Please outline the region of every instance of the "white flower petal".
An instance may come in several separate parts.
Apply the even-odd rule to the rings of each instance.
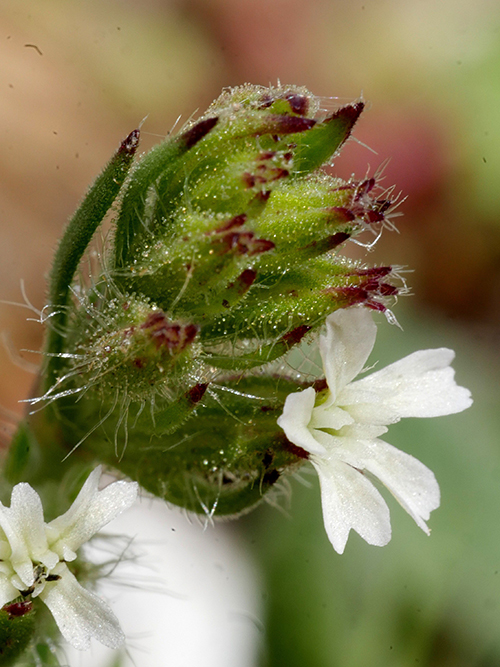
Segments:
[[[32,562],[22,535],[18,534],[17,528],[9,509],[0,504],[0,524],[9,542],[11,548],[12,558],[16,562],[18,572],[26,586],[30,586],[34,580],[33,567]]]
[[[0,608],[12,600],[19,596],[19,590],[14,587],[7,576],[3,574],[0,574]]]
[[[309,426],[312,429],[319,429],[324,428],[337,430],[338,431],[348,425],[352,425],[354,421],[353,417],[345,410],[334,405],[329,405],[324,404],[314,408]]]
[[[381,435],[385,434],[388,430],[387,426],[378,424],[364,424],[354,423],[343,428],[339,435],[339,437],[351,438],[357,440],[373,440]]]
[[[100,528],[108,523],[133,504],[137,497],[138,487],[137,483],[120,481],[111,484],[101,491],[98,491],[98,485],[101,473],[100,465],[91,473],[74,502],[66,513],[58,517],[48,524],[47,529],[52,549],[66,560],[73,560],[76,556],[75,552],[81,545],[89,540]]]
[[[311,419],[315,401],[316,394],[313,388],[309,387],[303,391],[290,394],[286,398],[282,415],[278,418],[277,423],[285,432],[288,439],[296,445],[311,453],[324,454],[325,450],[323,446],[316,441],[308,427],[308,425]]]
[[[340,391],[361,372],[374,346],[376,335],[376,326],[369,311],[363,308],[349,308],[336,311],[326,319],[327,336],[320,336],[319,345],[321,355],[323,362],[325,374],[330,391],[335,399]]]
[[[363,474],[364,470],[375,476],[385,485],[425,532],[430,533],[426,523],[432,510],[439,506],[440,499],[439,488],[433,473],[416,459],[377,438],[388,430],[386,426],[405,417],[432,417],[461,412],[473,403],[469,391],[457,385],[450,365],[455,353],[445,348],[419,351],[358,381],[351,381],[362,369],[374,345],[376,329],[369,312],[361,307],[336,311],[326,319],[327,336],[320,336],[320,350],[329,391],[323,396],[327,398],[315,408],[312,389],[287,397],[283,414],[278,421],[290,440],[309,452],[320,479],[325,527],[335,549],[342,554],[351,528],[355,530],[370,544],[383,545],[389,541],[391,533],[388,508],[377,490]]]
[[[343,553],[351,528],[355,531],[370,544],[378,546],[384,546],[390,541],[391,532],[389,511],[385,502],[380,494],[373,485],[362,473],[332,456],[325,458],[313,455],[310,459],[317,471],[320,480],[323,514],[326,532],[334,548],[339,554]]]
[[[0,507],[0,524],[6,536],[12,551],[10,558],[12,566],[27,587],[31,586],[34,580],[33,567],[33,561],[41,562],[49,568],[53,568],[58,561],[58,556],[49,550],[44,528],[43,509],[40,498],[28,483],[20,483],[13,488],[10,508]]]
[[[6,577],[10,577],[13,573],[12,566],[11,568],[10,562],[0,561],[0,576],[5,575]]]
[[[381,440],[364,442],[349,440],[343,450],[344,460],[351,460],[357,467],[367,470],[381,481],[390,491],[423,531],[431,534],[425,522],[429,519],[430,513],[440,505],[440,492],[438,484],[432,471],[414,457]]]
[[[64,638],[76,649],[85,650],[90,647],[90,641],[92,637],[110,648],[118,648],[125,640],[117,618],[106,603],[96,595],[81,586],[65,564],[61,564],[56,568],[56,572],[61,577],[58,581],[47,584],[40,597],[50,610]]]
[[[454,370],[449,366],[455,355],[453,351],[445,348],[418,351],[346,387],[338,398],[338,403],[343,406],[348,406],[349,413],[360,423],[385,424],[396,423],[401,417],[434,417],[456,413],[466,409],[473,403],[468,390],[457,385],[454,379]]]
[[[21,580],[17,574],[13,574],[10,578],[10,580],[13,586],[19,591],[23,590],[26,588],[26,584]]]
[[[5,539],[0,539],[0,561],[5,561],[3,560],[9,559],[12,551],[10,546],[7,540]]]

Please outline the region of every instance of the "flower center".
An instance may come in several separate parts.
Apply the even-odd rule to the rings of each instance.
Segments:
[[[56,574],[50,574],[46,566],[40,563],[33,563],[34,582],[30,587],[24,590],[20,590],[20,594],[24,597],[31,595],[35,597],[41,593],[47,582],[56,581],[60,579],[60,576]]]

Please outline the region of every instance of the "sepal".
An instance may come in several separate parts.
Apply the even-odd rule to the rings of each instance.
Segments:
[[[17,659],[28,649],[35,635],[35,613],[32,602],[17,601],[6,604],[0,611],[0,667],[6,667],[16,664]]]

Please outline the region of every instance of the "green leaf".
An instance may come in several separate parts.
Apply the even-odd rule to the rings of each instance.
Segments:
[[[96,230],[116,198],[128,172],[139,143],[139,130],[134,130],[126,138],[89,190],[82,203],[68,223],[55,255],[49,283],[49,305],[51,309],[51,316],[46,347],[49,357],[46,379],[46,387],[52,386],[57,370],[61,365],[61,360],[58,354],[62,351],[64,342],[64,331],[67,318],[67,310],[70,294],[70,287],[81,259]]]

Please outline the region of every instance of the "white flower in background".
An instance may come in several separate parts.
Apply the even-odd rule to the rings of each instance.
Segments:
[[[445,348],[418,351],[360,380],[351,382],[362,370],[374,345],[376,334],[376,327],[369,312],[361,307],[337,311],[326,319],[327,334],[320,337],[319,345],[328,388],[317,395],[313,387],[288,396],[278,423],[291,442],[307,451],[320,479],[324,523],[329,539],[338,553],[343,553],[351,528],[370,544],[382,546],[388,543],[391,537],[389,510],[383,498],[364,472],[368,472],[382,482],[422,529],[429,534],[425,521],[440,502],[439,488],[433,473],[416,459],[379,439],[388,430],[385,426],[397,422],[403,417],[433,417],[460,412],[472,404],[469,390],[455,384],[454,371],[450,366],[455,352]]]
[[[50,610],[64,638],[77,649],[89,649],[91,636],[112,649],[123,643],[124,637],[116,617],[108,606],[97,596],[81,586],[66,564],[76,558],[76,551],[101,528],[133,504],[137,496],[138,484],[130,482],[118,481],[99,491],[98,486],[102,470],[99,465],[89,476],[76,499],[67,512],[49,523],[44,522],[43,507],[39,496],[28,483],[17,484],[12,491],[10,508],[4,507],[0,502],[0,607],[20,596],[40,597]]]

